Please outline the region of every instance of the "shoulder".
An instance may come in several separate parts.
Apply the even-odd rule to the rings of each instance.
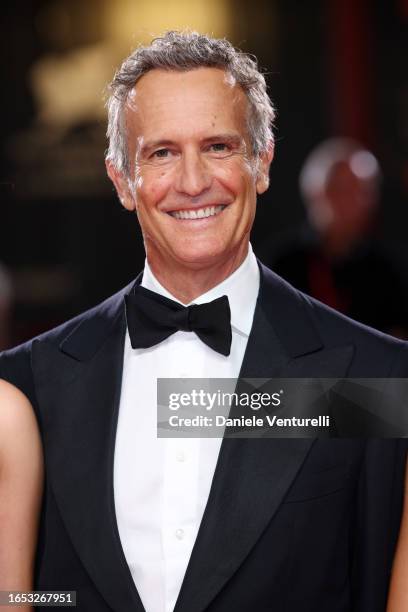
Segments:
[[[3,476],[6,469],[16,470],[20,464],[24,464],[29,468],[35,468],[33,461],[41,455],[38,427],[32,406],[27,397],[16,387],[4,380],[0,380],[0,458],[1,472]]]
[[[48,343],[56,347],[60,347],[79,330],[85,330],[88,337],[92,339],[103,331],[108,331],[118,314],[122,311],[123,297],[130,289],[134,282],[94,307],[80,314],[58,326],[46,332],[39,335],[28,341],[13,348],[0,353],[0,378],[8,381],[23,391],[35,407],[36,403],[34,384],[32,374],[32,366],[33,348],[36,343]]]
[[[359,368],[353,375],[357,377],[362,376],[380,377],[389,376],[408,376],[408,343],[353,320],[306,295],[301,293],[301,298],[304,302],[306,309],[323,339],[324,343],[332,346],[348,344],[354,348],[354,366]]]
[[[321,343],[322,347],[333,348],[348,345],[353,348],[353,355],[352,366],[348,376],[361,377],[408,377],[408,343],[383,333],[351,319],[298,290],[265,266],[261,266],[261,271],[264,284],[266,288],[264,302],[271,313],[276,325],[276,320],[280,320],[278,335],[285,335],[285,339],[297,342],[302,336],[311,335]]]
[[[303,293],[298,292],[306,310],[321,334],[326,341],[332,343],[342,341],[352,342],[357,347],[366,347],[372,350],[393,354],[403,351],[407,349],[408,343],[404,341],[386,334],[348,317],[334,310],[328,306],[309,296]]]
[[[30,412],[30,403],[27,397],[17,388],[15,386],[4,380],[0,380],[0,431],[6,434],[8,429],[13,428],[15,423],[20,424]]]
[[[123,300],[123,297],[133,284],[132,283],[95,306],[81,313],[59,325],[45,332],[18,346],[0,353],[0,358],[7,359],[12,357],[23,356],[27,357],[32,349],[33,343],[37,341],[45,341],[53,344],[58,345],[79,327],[86,323],[91,324],[100,321],[115,317],[119,310]]]

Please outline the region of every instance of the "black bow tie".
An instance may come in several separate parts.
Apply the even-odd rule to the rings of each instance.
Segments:
[[[208,303],[197,305],[193,304],[187,307],[138,285],[125,298],[127,322],[132,348],[148,348],[161,342],[179,330],[195,332],[204,343],[214,350],[226,356],[230,354],[232,337],[230,321],[230,310],[228,296],[223,296]]]

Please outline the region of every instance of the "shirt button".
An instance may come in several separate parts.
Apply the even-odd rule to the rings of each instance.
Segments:
[[[182,540],[184,537],[185,533],[183,529],[180,528],[175,531],[175,535],[177,539]]]
[[[178,451],[176,454],[176,458],[178,462],[184,462],[186,458],[185,455],[186,454],[182,451]]]

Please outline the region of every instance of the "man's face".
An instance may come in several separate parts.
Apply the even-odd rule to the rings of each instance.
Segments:
[[[256,194],[267,190],[269,165],[272,157],[272,150],[257,158],[253,157],[246,122],[248,103],[244,92],[225,71],[213,68],[200,68],[186,72],[154,70],[143,76],[132,91],[126,113],[129,158],[131,162],[130,177],[122,176],[108,164],[108,172],[114,182],[124,206],[130,210],[136,210],[144,238],[147,256],[150,264],[170,269],[175,266],[199,270],[219,264],[225,265],[245,257],[256,206]]]

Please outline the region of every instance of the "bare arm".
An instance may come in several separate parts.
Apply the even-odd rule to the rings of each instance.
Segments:
[[[43,460],[41,443],[36,420],[31,404],[23,393],[5,381],[0,380],[0,590],[11,590],[28,591],[32,589],[34,564],[39,514],[43,487]],[[1,608],[15,612],[21,609],[27,611],[28,607]]]
[[[389,596],[387,608],[387,612],[402,612],[408,609],[408,462],[405,477],[405,495],[403,513],[401,525],[396,552],[393,567]]]

